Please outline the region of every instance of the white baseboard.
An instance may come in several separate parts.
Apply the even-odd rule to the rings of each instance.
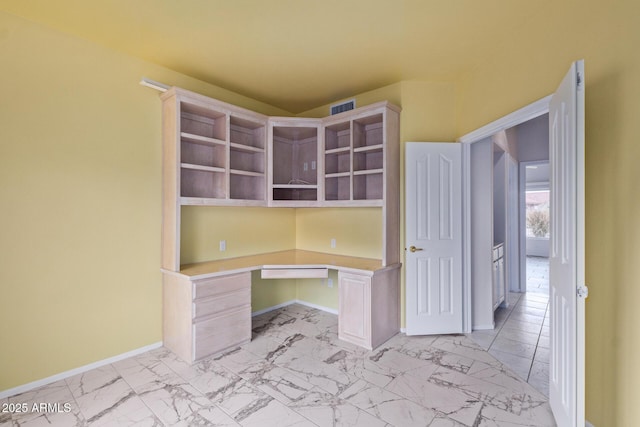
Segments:
[[[338,315],[338,310],[333,309],[315,304],[299,300],[296,300],[296,303],[303,305],[320,310],[326,312],[333,314]]]
[[[317,309],[326,312],[337,315],[338,311],[334,309],[327,307],[300,300],[291,300],[286,302],[270,307],[254,312],[252,312],[252,317],[256,316],[275,310],[285,307],[292,304],[298,304]]]
[[[50,384],[88,371],[97,368],[135,356],[163,346],[161,341],[153,344],[143,347],[118,355],[76,368],[42,379],[12,388],[6,390],[0,391],[0,399],[27,392],[42,386]],[[252,317],[294,304],[299,304],[337,315],[337,310],[300,300],[292,300],[261,310],[252,313]]]
[[[293,304],[297,302],[297,300],[291,300],[274,306],[263,309],[258,311],[252,312],[252,317],[254,317],[265,313],[285,307]]]
[[[0,399],[16,395],[22,393],[27,392],[42,386],[50,384],[54,382],[68,378],[81,373],[113,363],[162,347],[162,342],[158,342],[128,352],[95,362],[76,368],[64,372],[42,379],[9,389],[0,392]]]
[[[495,324],[491,323],[493,324],[481,325],[474,325],[472,329],[473,331],[480,330],[491,330],[495,329]]]
[[[596,427],[593,424],[586,420],[585,421],[585,427]]]

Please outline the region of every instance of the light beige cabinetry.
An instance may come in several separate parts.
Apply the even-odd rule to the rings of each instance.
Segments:
[[[162,268],[174,271],[179,270],[180,242],[180,208],[184,205],[211,205],[266,206],[267,144],[267,117],[232,105],[177,88],[173,88],[162,95],[163,107],[163,215]]]
[[[165,273],[163,277],[163,337],[164,345],[186,361],[192,362],[251,340],[251,272],[218,277],[193,280],[183,275]]]
[[[319,158],[321,123],[320,119],[279,118],[271,118],[269,122],[268,155],[269,163],[269,206],[278,206],[301,207],[308,206],[319,206],[321,182],[319,178]]]
[[[399,296],[399,284],[400,265],[374,271],[372,274],[363,274],[339,271],[339,338],[368,349],[372,349],[383,343],[398,332],[400,325]]]
[[[178,88],[172,88],[162,95],[163,127],[163,209],[162,222],[163,324],[165,345],[184,359],[191,362],[250,340],[251,318],[251,269],[261,269],[263,278],[327,277],[327,269],[338,269],[340,277],[340,307],[339,311],[341,338],[368,348],[377,346],[399,331],[400,212],[399,141],[399,109],[385,101],[325,118],[269,117]],[[351,259],[338,263],[340,256],[296,251],[293,259],[245,265],[241,274],[233,264],[247,262],[234,260],[221,271],[205,271],[190,276],[180,264],[181,207],[186,205],[292,207],[378,207],[382,214],[382,230],[371,230],[382,233],[382,252],[374,268],[344,267],[355,263]]]
[[[399,108],[386,102],[380,102],[323,119],[321,155],[322,159],[321,182],[323,183],[322,206],[331,207],[381,207],[383,223],[382,232],[383,247],[382,260],[384,265],[392,265],[400,262],[399,239],[400,210],[399,143]]]
[[[324,124],[324,173],[325,191],[324,195],[325,205],[374,206],[383,206],[389,194],[386,190],[395,189],[396,164],[398,160],[397,145],[398,111],[388,103],[381,103],[325,119]]]

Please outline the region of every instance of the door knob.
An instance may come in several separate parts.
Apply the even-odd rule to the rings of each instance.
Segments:
[[[421,251],[424,249],[422,248],[418,248],[412,245],[413,246],[409,246],[411,247],[409,248],[411,252]]]

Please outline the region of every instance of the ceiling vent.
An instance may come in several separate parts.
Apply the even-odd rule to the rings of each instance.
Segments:
[[[330,110],[330,115],[333,115],[341,113],[346,111],[353,110],[355,107],[355,99],[353,99],[337,104],[331,105]]]

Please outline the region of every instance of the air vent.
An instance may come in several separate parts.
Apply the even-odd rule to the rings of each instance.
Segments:
[[[332,105],[330,108],[330,115],[333,115],[341,113],[346,111],[353,110],[355,107],[355,99],[352,99],[341,103]]]

